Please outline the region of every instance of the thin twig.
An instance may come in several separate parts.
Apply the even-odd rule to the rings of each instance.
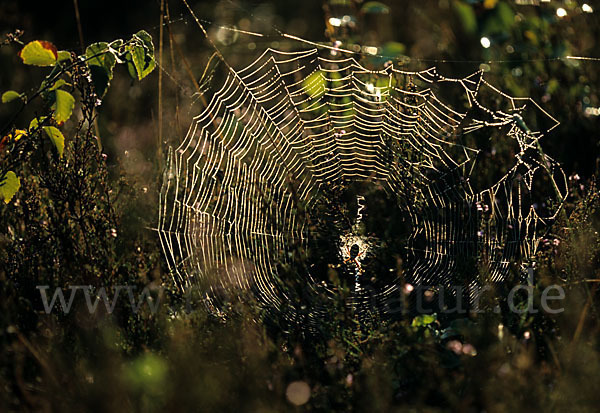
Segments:
[[[166,11],[165,9],[167,19],[166,21],[167,29],[169,33],[169,48],[171,64],[171,70],[176,74],[176,65],[173,42],[174,42],[171,32],[170,21],[171,23],[169,4],[168,0],[166,0]],[[181,136],[182,132],[180,124],[179,103],[179,90],[176,90],[175,95],[175,127],[177,136]]]
[[[33,356],[43,368],[51,379],[56,383],[58,383],[57,379],[53,372],[53,370],[50,366],[46,360],[37,350],[31,343],[21,332],[17,330],[16,333],[18,339],[21,343]]]
[[[159,70],[158,77],[158,132],[157,153],[159,168],[159,170],[162,170],[163,156],[162,152],[163,138],[163,95],[162,90],[163,74],[162,70]],[[159,63],[160,67],[163,67],[163,52],[164,12],[165,0],[161,0],[160,5],[160,16],[159,37]]]
[[[78,0],[73,0],[74,4],[75,11],[75,15],[77,24],[79,38],[81,51],[82,54],[85,54],[85,44],[84,40],[80,13],[78,4]],[[96,136],[96,139],[98,146],[99,151],[102,152],[102,145],[100,136],[99,125],[96,115],[93,120],[93,124]]]
[[[85,44],[84,40],[82,27],[80,15],[78,4],[78,0],[73,0],[74,4],[76,21],[77,23],[78,32],[80,44],[82,55],[85,51]]]
[[[584,323],[589,309],[592,303],[593,298],[595,294],[598,284],[594,284],[594,285],[591,291],[588,291],[588,298],[579,318],[579,321],[573,337],[571,345],[575,346],[583,330]]]

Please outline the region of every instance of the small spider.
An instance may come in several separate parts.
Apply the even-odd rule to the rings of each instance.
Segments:
[[[358,270],[362,273],[363,272],[362,268],[358,259],[363,253],[365,251],[361,252],[359,247],[357,244],[353,244],[351,248],[349,250],[347,246],[345,247],[347,255],[350,257],[343,261],[346,263],[351,261],[357,266]]]

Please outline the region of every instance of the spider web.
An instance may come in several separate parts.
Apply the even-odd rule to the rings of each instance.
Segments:
[[[289,278],[324,297],[339,293],[330,271],[346,276],[351,292],[349,306],[362,302],[382,313],[390,312],[386,302],[401,293],[404,285],[475,285],[482,282],[503,282],[515,266],[523,272],[536,253],[542,236],[560,210],[566,194],[566,177],[556,162],[542,152],[539,140],[559,123],[530,98],[513,98],[486,82],[481,71],[463,78],[446,78],[434,68],[410,73],[392,65],[370,71],[345,51],[311,49],[295,52],[268,49],[247,67],[241,69],[225,68],[222,83],[207,85],[208,102],[178,146],[170,148],[161,192],[158,228],[164,253],[177,285],[184,290],[201,285],[208,306],[218,311],[221,301],[251,293],[269,310],[280,311],[291,298],[285,285]],[[301,270],[289,271],[298,264],[302,256]],[[364,296],[364,289],[370,290],[368,301]],[[510,165],[501,171],[498,165]]]

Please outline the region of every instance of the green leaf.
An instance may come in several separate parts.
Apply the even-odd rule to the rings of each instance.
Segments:
[[[21,98],[21,94],[18,93],[18,92],[11,90],[4,92],[1,99],[2,101],[2,103],[7,103],[17,99]]]
[[[515,24],[515,14],[509,5],[501,1],[497,6],[496,10],[499,17],[505,29],[509,29],[511,27]]]
[[[117,39],[109,43],[109,48],[113,53],[116,59],[117,63],[121,64],[126,62],[123,59],[126,52],[124,45],[126,43],[121,39]]]
[[[133,63],[137,76],[138,80],[141,80],[143,77],[144,68],[145,64],[145,49],[141,46],[133,46],[130,51]]]
[[[56,127],[50,126],[44,126],[43,129],[55,146],[57,150],[60,157],[62,157],[64,149],[64,137],[62,133]]]
[[[38,128],[40,124],[44,124],[42,123],[48,118],[44,116],[41,117],[32,119],[29,125],[29,131],[33,131]]]
[[[100,98],[104,97],[113,77],[113,70],[117,60],[115,54],[109,47],[108,43],[104,42],[99,42],[88,46],[86,50],[86,56],[88,60],[87,64],[90,69],[92,80],[97,96]]]
[[[125,57],[126,64],[128,72],[128,73],[133,80],[138,80],[138,76],[137,71],[132,58],[132,53],[128,52]]]
[[[44,41],[36,41],[29,42],[19,53],[19,56],[25,64],[39,66],[54,66],[58,58],[58,52],[56,47],[52,43]]]
[[[370,2],[366,2],[361,8],[362,13],[382,14],[389,14],[390,10],[388,6],[380,2],[374,1],[368,1]]]
[[[55,82],[53,86],[49,88],[49,91],[53,91],[59,89],[63,86],[70,86],[69,82],[68,84],[64,79],[59,79],[59,80]]]
[[[8,204],[19,189],[21,185],[20,180],[13,171],[8,171],[0,184],[0,195],[6,204]]]
[[[371,60],[378,65],[382,65],[387,61],[396,59],[402,57],[406,51],[406,46],[400,42],[391,41],[384,44],[382,48],[379,56],[375,56],[371,57]]]
[[[312,98],[317,99],[321,97],[325,92],[326,85],[326,81],[321,71],[316,71],[305,79],[303,83],[303,88],[306,94]]]
[[[466,33],[474,33],[477,29],[477,19],[475,13],[472,6],[463,3],[459,1],[454,1],[453,5],[455,11],[458,15],[461,21],[463,28]]]
[[[423,314],[425,315],[420,315],[414,318],[411,325],[414,327],[419,327],[426,326],[436,321],[437,317],[435,314]]]
[[[407,47],[403,44],[398,42],[391,41],[384,44],[382,51],[382,55],[389,57],[396,57],[401,55],[405,53]]]
[[[133,37],[139,39],[143,44],[146,49],[148,49],[148,53],[152,56],[154,55],[154,46],[152,40],[152,38],[150,34],[144,30],[140,30],[140,31],[136,33]]]
[[[445,329],[444,329],[442,334],[440,337],[441,340],[445,340],[451,338],[458,337],[461,335],[460,334],[457,330],[450,327]]]
[[[124,41],[121,39],[115,39],[117,40],[113,40],[109,45],[110,48],[113,49],[119,49],[122,45],[123,47]]]
[[[168,376],[168,366],[165,360],[159,356],[152,353],[145,353],[136,359],[131,363],[125,366],[124,373],[124,379],[131,387],[151,393],[160,392],[160,389],[164,387]]]
[[[89,67],[93,85],[97,96],[100,98],[104,97],[110,85],[110,81],[112,77],[112,73],[108,72],[104,67],[94,65]]]
[[[53,116],[57,123],[61,124],[68,120],[71,116],[74,107],[75,101],[74,97],[68,92],[58,89],[54,91],[55,93],[55,102],[52,107],[54,111]]]
[[[135,72],[136,76],[133,76],[131,68],[128,64],[128,69],[131,76],[140,80],[141,80],[152,72],[156,65],[154,59],[154,48],[151,37],[147,32],[142,30],[134,35],[132,39],[135,43],[128,47],[129,53]]]
[[[116,63],[116,59],[113,53],[110,49],[108,43],[104,42],[98,42],[91,45],[87,47],[86,52],[86,57],[88,60],[87,62],[89,66],[94,65],[103,67],[107,69],[111,74],[111,80],[112,78],[112,71]]]
[[[71,60],[71,53],[67,51],[58,51],[58,52],[57,58],[58,62],[62,62],[66,61]]]
[[[546,87],[546,92],[549,94],[554,94],[560,88],[560,84],[558,80],[554,78],[553,78],[549,80]]]

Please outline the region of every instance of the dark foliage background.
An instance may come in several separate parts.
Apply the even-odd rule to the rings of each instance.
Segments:
[[[161,256],[154,228],[165,144],[178,142],[203,104],[193,94],[212,51],[180,1],[164,2],[170,18],[164,28],[163,66],[141,82],[132,82],[123,67],[117,69],[109,91],[98,110],[97,125],[91,122],[90,102],[83,93],[78,116],[65,124],[67,143],[65,162],[43,155],[22,166],[22,188],[11,204],[0,206],[0,410],[189,411],[336,411],[497,411],[533,409],[595,411],[600,402],[596,386],[600,378],[598,300],[599,256],[597,175],[600,137],[600,61],[563,60],[566,55],[600,57],[600,4],[589,0],[593,13],[584,12],[582,0],[540,2],[457,0],[387,1],[388,12],[364,13],[365,3],[346,1],[208,1],[190,2],[233,67],[249,62],[270,45],[291,49],[300,45],[271,37],[264,40],[219,31],[220,24],[276,36],[276,29],[312,40],[374,45],[400,59],[411,58],[406,67],[415,70],[435,64],[444,75],[462,77],[483,67],[490,82],[515,96],[530,96],[562,123],[543,141],[546,152],[561,162],[571,179],[566,214],[554,226],[540,254],[535,302],[545,286],[556,283],[566,287],[566,311],[557,315],[488,313],[449,320],[421,317],[393,321],[366,319],[360,327],[341,301],[328,303],[330,317],[321,323],[319,340],[292,329],[282,320],[272,320],[268,328],[253,321],[261,316],[253,302],[237,303],[227,322],[206,313],[196,301],[192,314],[171,311],[164,305],[156,315],[146,309],[136,314],[122,302],[111,316],[102,311],[89,316],[82,301],[70,315],[43,315],[37,285],[149,286],[155,297],[178,309],[186,302],[173,287]],[[3,35],[23,28],[22,41],[49,40],[63,50],[81,51],[74,1],[44,2],[3,0],[0,4],[0,30]],[[159,49],[160,1],[78,1],[84,44],[128,37],[142,28],[150,32]],[[17,56],[20,45],[0,46],[0,90],[34,91],[46,74],[39,68],[23,66]],[[0,107],[0,126],[25,127],[44,107],[30,105],[10,124],[17,107],[4,103]],[[352,15],[356,28],[342,31],[326,23],[330,17]],[[364,65],[382,65],[385,61],[364,59]],[[490,48],[483,48],[481,38],[490,39]],[[161,71],[163,88],[159,96],[158,82]],[[162,132],[160,127],[159,100],[162,105]],[[559,7],[567,12],[562,18],[556,14]],[[502,303],[502,296],[487,304]]]

